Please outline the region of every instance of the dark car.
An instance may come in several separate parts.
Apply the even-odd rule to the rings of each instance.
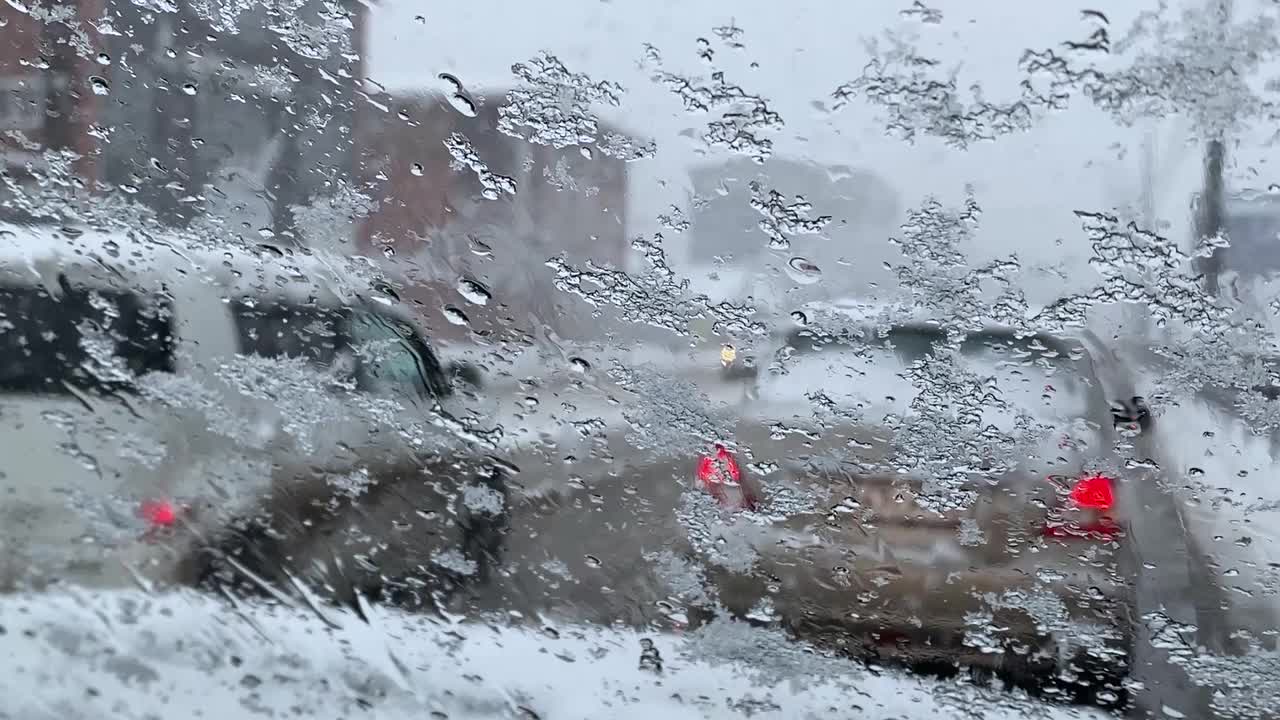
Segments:
[[[200,542],[187,560],[182,574],[187,582],[218,588],[237,586],[255,593],[274,594],[285,588],[325,589],[336,599],[351,601],[356,593],[406,605],[428,604],[432,592],[485,579],[499,552],[501,527],[506,518],[508,465],[486,454],[483,448],[405,452],[364,452],[358,447],[348,447],[348,463],[277,469],[269,492]],[[258,355],[277,358],[300,357],[351,378],[356,393],[394,397],[398,408],[429,408],[445,423],[444,434],[464,426],[446,410],[460,387],[469,392],[481,382],[477,371],[469,366],[441,363],[426,338],[406,318],[381,310],[377,304],[322,307],[306,304],[233,304],[240,331]],[[365,350],[370,343],[392,344],[392,349],[372,358]]]

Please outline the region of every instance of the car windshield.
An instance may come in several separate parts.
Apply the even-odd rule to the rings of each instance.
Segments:
[[[393,395],[411,393],[425,399],[441,397],[449,392],[448,382],[436,357],[422,336],[407,322],[382,314],[366,310],[353,310],[348,317],[351,344],[360,351],[365,361],[361,365],[358,376],[361,387]]]
[[[692,3],[603,0],[8,0],[0,3],[0,611],[2,720],[51,717],[686,718],[969,718],[1265,720],[1280,708],[1280,175],[1280,0],[1115,0],[1106,4],[980,0],[708,0]]]
[[[983,422],[1009,432],[1021,413],[1059,431],[1073,427],[1080,421],[1102,418],[1107,412],[1106,400],[1083,348],[1077,343],[1046,335],[1025,335],[1007,331],[986,331],[969,334],[958,342],[951,367],[980,384],[988,384],[991,391],[980,403]],[[928,402],[913,379],[918,369],[949,355],[946,332],[934,327],[915,325],[895,325],[880,327],[871,326],[841,335],[820,334],[804,328],[789,331],[783,353],[790,357],[781,364],[789,377],[786,389],[773,391],[802,397],[812,393],[838,395],[876,413],[873,417],[910,413],[913,402]],[[812,384],[809,394],[796,390],[795,382]]]
[[[267,358],[299,358],[320,369],[332,370],[343,352],[355,353],[360,359],[356,386],[363,391],[428,399],[446,394],[449,387],[439,362],[419,332],[408,323],[385,314],[356,307],[329,307],[243,300],[232,303],[242,353]]]

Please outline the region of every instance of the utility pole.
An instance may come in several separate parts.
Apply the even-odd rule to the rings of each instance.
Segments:
[[[1224,211],[1225,195],[1224,185],[1225,145],[1222,139],[1218,138],[1208,143],[1204,168],[1204,189],[1201,196],[1198,223],[1198,239],[1210,238],[1220,235],[1225,223]],[[1205,293],[1216,297],[1220,292],[1220,277],[1222,266],[1221,250],[1214,247],[1201,263],[1201,268]]]
[[[1211,138],[1207,144],[1204,166],[1203,187],[1197,221],[1197,241],[1218,236],[1222,233],[1226,221],[1224,208],[1225,200],[1225,187],[1224,176],[1226,156],[1225,137],[1225,128],[1215,129],[1216,136]],[[1204,291],[1211,296],[1217,296],[1221,293],[1220,282],[1222,258],[1220,249],[1215,247],[1200,262]],[[1220,33],[1225,35],[1231,17],[1231,0],[1215,0],[1218,9]]]

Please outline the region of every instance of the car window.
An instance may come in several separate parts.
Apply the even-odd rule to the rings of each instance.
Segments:
[[[421,398],[440,397],[448,393],[448,382],[436,357],[420,333],[408,323],[398,319],[366,310],[356,310],[350,313],[349,337],[353,345],[361,355],[358,377],[362,387],[368,390],[394,394],[408,391]]]
[[[993,378],[1001,398],[1016,408],[1027,412],[1040,421],[1057,425],[1065,421],[1100,417],[1102,398],[1089,374],[1089,368],[1081,351],[1073,352],[1067,343],[1037,336],[1019,337],[1010,333],[979,333],[966,339],[961,348],[961,353],[970,369],[981,376]]]
[[[9,393],[66,395],[73,388],[96,390],[129,391],[134,378],[152,372],[173,372],[175,367],[173,329],[168,302],[159,298],[144,298],[128,292],[111,290],[82,290],[66,286],[59,296],[40,286],[0,286],[0,388]]]
[[[241,352],[266,358],[302,358],[323,371],[333,368],[343,352],[357,355],[356,385],[360,391],[394,395],[404,390],[419,398],[440,397],[448,393],[448,384],[440,364],[424,338],[411,324],[391,316],[367,309],[347,307],[338,308],[275,302],[241,300],[231,303],[239,337]]]
[[[1041,419],[1056,421],[1097,416],[1102,400],[1083,351],[1071,343],[1046,336],[1021,336],[1013,332],[985,331],[964,336],[959,347],[963,367],[983,378],[993,378],[1001,398]],[[823,363],[809,368],[814,373],[821,366],[819,385],[854,371],[868,400],[893,397],[899,410],[915,394],[910,383],[902,377],[914,363],[930,361],[946,343],[946,335],[940,328],[926,325],[897,325],[848,329],[836,335],[806,328],[791,329],[786,336],[786,353],[798,356],[823,356]],[[991,414],[1001,423],[999,411]]]
[[[331,366],[339,349],[345,345],[343,313],[339,310],[315,305],[302,305],[265,301],[237,300],[230,303],[242,353],[267,358],[304,358],[318,367],[327,368]]]

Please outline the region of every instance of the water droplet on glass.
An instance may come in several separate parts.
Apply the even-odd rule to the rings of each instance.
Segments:
[[[522,400],[524,406],[528,408],[533,408],[538,406],[539,401],[536,397],[528,396]]]
[[[463,278],[458,281],[457,290],[465,299],[474,304],[481,305],[485,305],[491,297],[491,293],[482,285],[476,281],[467,278]]]
[[[591,366],[586,360],[580,357],[572,357],[569,361],[572,370],[579,373],[585,373],[589,371]]]
[[[419,163],[413,163],[410,168],[410,171],[412,175],[421,177],[424,173],[424,167]]]
[[[794,257],[787,262],[787,274],[794,281],[803,285],[810,285],[819,281],[822,275],[821,270],[814,264],[804,258],[798,257]]]
[[[656,673],[661,673],[663,668],[663,663],[661,655],[651,639],[645,638],[640,640],[641,650],[639,669]]]
[[[460,326],[468,325],[469,321],[466,315],[458,308],[454,306],[446,306],[441,310],[444,317],[452,324]]]
[[[1200,477],[1205,475],[1205,471],[1201,468],[1197,467],[1192,467],[1187,470],[1190,477]]]
[[[182,89],[185,94],[193,96],[197,93],[198,87],[193,83],[187,83],[183,85]]]
[[[461,114],[467,117],[476,117],[478,113],[474,102],[466,95],[462,93],[454,93],[450,95],[449,101],[452,107]]]
[[[586,555],[584,558],[588,566],[594,568],[598,568],[602,566],[602,563],[600,559],[592,555]]]
[[[580,149],[580,153],[584,158],[588,159],[592,159],[593,155],[593,152],[591,148],[587,146],[581,146]]]
[[[97,95],[108,95],[110,91],[110,86],[106,79],[98,76],[91,76],[89,79],[93,93]]]
[[[462,93],[465,89],[461,81],[455,75],[446,72],[438,73],[438,78],[449,84],[451,92],[456,93]]]
[[[111,59],[109,55],[105,53],[99,53],[97,56],[97,60],[98,64],[103,65],[110,65]]]
[[[426,20],[425,16],[418,15],[413,19],[419,24],[425,24]]]
[[[790,315],[791,319],[795,322],[800,325],[807,325],[808,321],[807,317],[804,312],[798,311],[793,311]]]
[[[274,231],[271,228],[263,227],[257,230],[260,237],[267,239],[274,237],[275,235]]]

